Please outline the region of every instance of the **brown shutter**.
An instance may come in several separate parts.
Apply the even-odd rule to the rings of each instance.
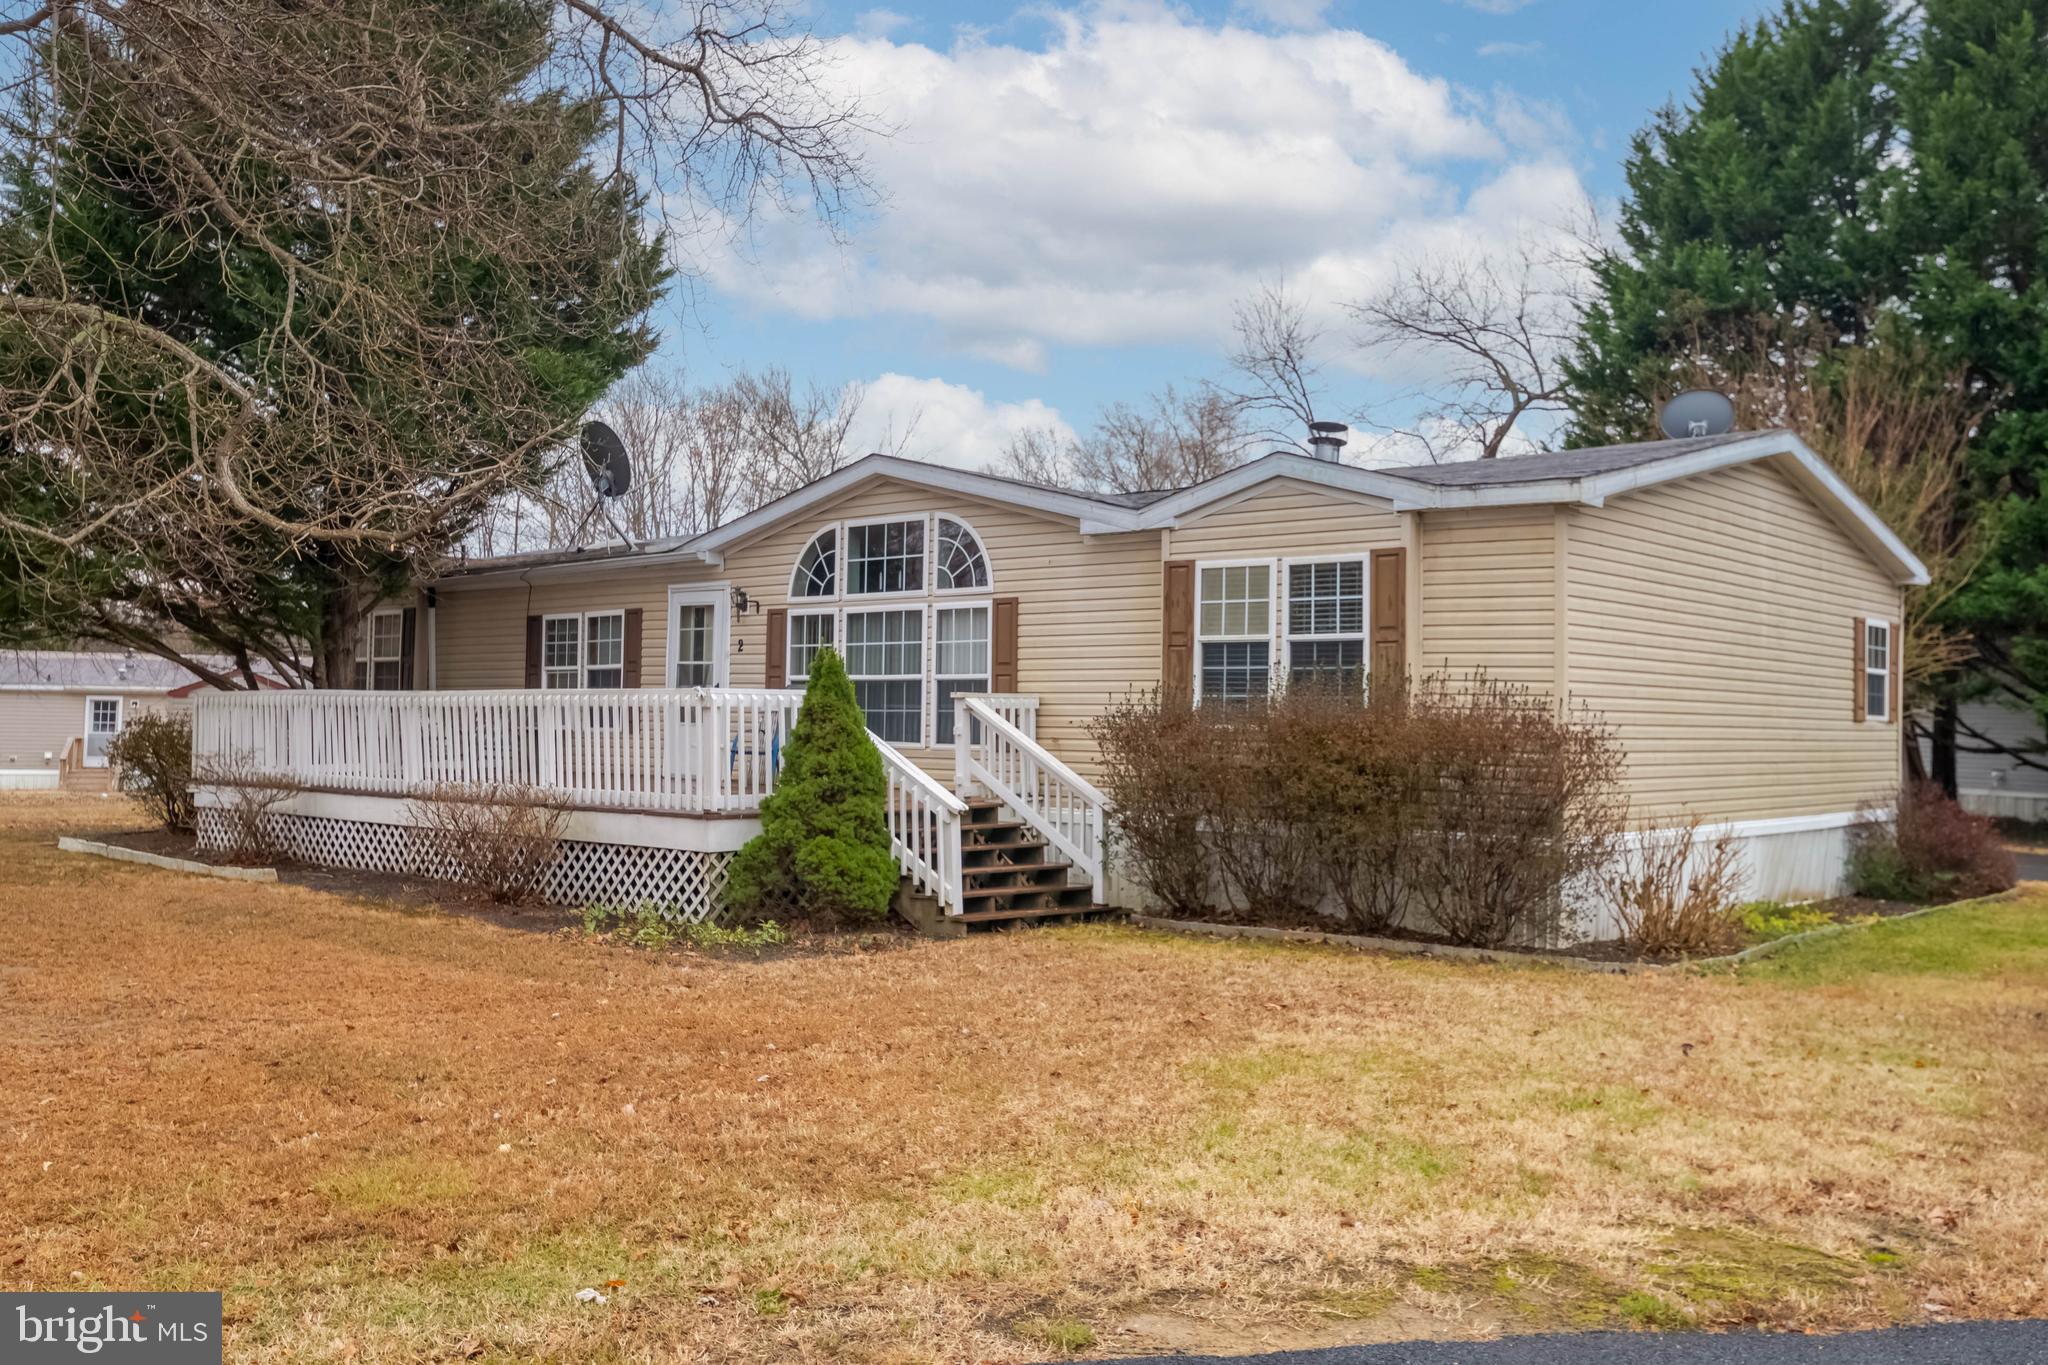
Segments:
[[[1852,719],[1857,722],[1866,721],[1866,713],[1867,619],[1858,616],[1853,622],[1854,630],[1852,656]]]
[[[996,598],[993,603],[991,647],[991,691],[998,693],[1012,693],[1018,691],[1018,667],[1019,659],[1018,636],[1019,598],[1012,596]]]
[[[399,686],[402,691],[415,689],[417,627],[418,613],[416,608],[409,607],[402,609],[402,617],[399,668]]]
[[[1398,688],[1405,678],[1406,653],[1405,648],[1405,549],[1383,549],[1373,551],[1370,560],[1370,668],[1373,679],[1389,679]]]
[[[1193,561],[1177,560],[1164,563],[1162,638],[1162,698],[1169,703],[1192,704],[1194,689],[1194,654],[1195,566]]]
[[[541,686],[542,628],[542,616],[529,614],[526,618],[525,642],[524,687],[537,690]]]
[[[787,623],[788,613],[786,609],[771,609],[766,612],[766,635],[765,686],[769,688],[783,688],[787,686]]]
[[[1889,685],[1889,699],[1888,720],[1892,723],[1899,723],[1902,700],[1902,671],[1903,629],[1902,623],[1896,622],[1890,627],[1888,637]]]
[[[644,610],[637,608],[629,608],[624,611],[623,666],[623,685],[628,688],[639,688],[642,684],[642,651]]]

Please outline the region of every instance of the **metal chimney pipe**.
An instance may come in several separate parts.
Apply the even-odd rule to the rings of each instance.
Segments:
[[[1330,421],[1311,421],[1309,425],[1310,434],[1309,439],[1310,452],[1313,458],[1334,463],[1339,462],[1342,448],[1348,443],[1344,435],[1348,428],[1345,423]]]

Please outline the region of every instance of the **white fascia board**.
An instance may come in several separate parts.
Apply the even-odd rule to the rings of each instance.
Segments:
[[[1062,490],[1030,486],[965,470],[878,454],[869,456],[688,542],[686,547],[700,555],[720,550],[830,500],[871,479],[885,477],[915,486],[1023,508],[1078,521],[1082,534],[1104,534],[1142,529],[1136,512]]]
[[[1404,500],[1413,504],[1418,497],[1429,498],[1436,490],[1379,472],[1288,453],[1276,453],[1252,461],[1147,506],[1141,512],[1141,529],[1170,528],[1179,525],[1179,519],[1225,499],[1235,497],[1273,480],[1287,478],[1317,486],[1388,499],[1399,510],[1415,510],[1415,506],[1402,507]],[[1418,505],[1435,506],[1433,499]]]

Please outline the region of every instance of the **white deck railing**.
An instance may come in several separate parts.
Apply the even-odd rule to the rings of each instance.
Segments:
[[[511,785],[544,788],[580,808],[692,813],[742,813],[757,810],[772,786],[803,695],[792,689],[623,689],[605,690],[434,692],[289,691],[197,694],[193,743],[195,773],[229,771],[239,779],[376,795],[415,796],[444,785]]]
[[[1090,879],[1096,904],[1101,904],[1104,891],[1104,827],[1108,802],[1100,791],[1044,748],[1005,713],[1004,698],[962,695],[955,697],[955,765],[963,791],[973,785],[1005,803]]]

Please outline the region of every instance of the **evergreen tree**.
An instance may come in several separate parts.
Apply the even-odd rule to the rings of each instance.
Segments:
[[[886,821],[887,775],[838,653],[825,647],[814,656],[802,708],[784,750],[776,787],[761,807],[762,831],[733,859],[726,902],[736,913],[753,918],[795,914],[857,923],[876,921],[886,916],[900,877]]]
[[[2048,0],[1928,0],[1915,54],[1901,82],[1903,123],[1913,148],[1911,190],[1899,205],[1894,229],[1911,241],[1915,255],[1907,308],[1931,351],[1961,369],[1988,412],[1971,450],[1970,487],[1979,516],[1997,510],[1988,558],[1953,605],[1952,616],[1976,634],[1979,656],[1976,683],[2029,702],[2048,723],[2048,438],[2048,49]]]
[[[1814,326],[1851,339],[1869,336],[1879,309],[1896,294],[1906,265],[1891,235],[1872,231],[1890,184],[1898,134],[1895,90],[1901,33],[1889,0],[1788,0],[1776,16],[1742,31],[1699,73],[1688,105],[1666,105],[1632,141],[1618,231],[1626,252],[1606,254],[1595,262],[1596,289],[1568,370],[1575,393],[1572,444],[1635,440],[1654,434],[1655,399],[1700,376],[1739,372],[1775,328]]]

